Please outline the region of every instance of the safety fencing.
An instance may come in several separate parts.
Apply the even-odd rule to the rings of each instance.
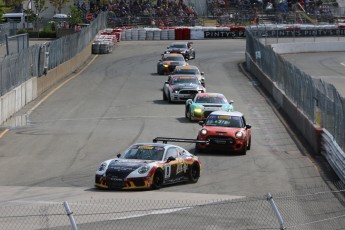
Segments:
[[[340,178],[345,182],[345,164],[344,157],[345,141],[345,103],[344,99],[333,85],[318,79],[314,79],[283,58],[270,47],[262,43],[262,36],[254,31],[247,30],[246,49],[246,67],[261,83],[272,96],[281,110],[283,111],[309,144],[314,149],[316,153],[322,153],[328,161]],[[343,29],[335,29],[341,31]]]
[[[29,47],[25,47],[18,52],[5,56],[0,63],[1,70],[0,75],[0,96],[4,95],[19,85],[35,76],[39,77],[43,75],[48,71],[76,56],[82,50],[92,41],[98,32],[100,30],[106,27],[106,14],[103,13],[87,27],[78,32],[46,43],[42,45],[33,45]],[[13,46],[13,49],[16,49],[19,43]]]
[[[14,201],[2,204],[0,208],[0,229],[12,230],[51,229],[127,229],[217,229],[295,229],[332,230],[345,228],[345,209],[338,199],[344,194],[343,190],[330,191],[326,186],[317,188],[310,188],[296,192],[273,195],[269,193],[260,197],[252,197],[231,199],[203,200],[190,200],[186,199],[176,200],[168,200],[113,199],[80,201],[71,202],[31,203],[22,204]]]

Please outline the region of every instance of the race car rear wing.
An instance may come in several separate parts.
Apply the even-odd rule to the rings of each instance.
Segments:
[[[193,143],[204,143],[206,144],[210,141],[202,140],[193,139],[181,138],[177,138],[161,137],[157,137],[153,139],[153,143],[158,143],[156,142],[161,141],[165,144],[167,144],[169,140],[169,142],[176,142]]]

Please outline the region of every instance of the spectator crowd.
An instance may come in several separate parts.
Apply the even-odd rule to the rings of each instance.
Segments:
[[[131,20],[133,24],[134,23],[149,24],[153,26],[166,26],[183,24],[188,23],[193,23],[193,21],[197,19],[198,15],[194,8],[185,4],[182,0],[117,0],[107,6],[107,8],[110,13],[110,19],[116,22],[127,20]]]

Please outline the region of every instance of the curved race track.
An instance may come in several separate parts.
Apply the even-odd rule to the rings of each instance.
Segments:
[[[162,86],[167,77],[156,75],[156,65],[161,53],[171,41],[127,41],[119,43],[112,54],[97,56],[88,67],[51,95],[31,112],[32,107],[39,102],[40,98],[21,111],[16,118],[28,117],[26,125],[13,127],[0,139],[0,189],[2,201],[21,199],[62,201],[74,197],[81,199],[104,197],[104,192],[99,192],[93,188],[94,174],[99,163],[105,159],[113,157],[134,142],[147,142],[158,136],[195,138],[200,126],[196,123],[190,123],[184,117],[184,104],[169,104],[162,100]],[[187,184],[165,187],[158,191],[141,192],[141,197],[152,193],[158,196],[170,193],[182,197],[190,194],[207,196],[262,196],[269,192],[284,192],[307,186],[323,186],[324,183],[317,169],[307,156],[299,150],[281,121],[265,98],[258,91],[256,82],[251,80],[240,71],[238,64],[244,62],[245,40],[241,39],[211,40],[193,41],[197,59],[189,61],[206,73],[206,86],[208,92],[220,92],[235,101],[235,109],[244,113],[248,122],[253,126],[252,149],[244,156],[234,156],[212,152],[199,155],[203,163],[202,176],[197,184]],[[113,192],[109,195],[117,195],[125,198],[134,193],[126,192]],[[193,153],[194,144],[181,144]]]

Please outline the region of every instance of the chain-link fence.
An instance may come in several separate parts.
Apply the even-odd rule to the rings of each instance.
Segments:
[[[134,199],[113,199],[39,204],[28,204],[24,205],[13,202],[3,204],[0,208],[0,229],[15,230],[46,229],[131,229],[193,229],[197,230],[204,229],[210,230],[229,229],[295,229],[332,230],[345,228],[345,209],[341,203],[344,190],[331,191],[326,187],[304,190],[300,192],[272,195],[268,193],[259,197],[251,197],[236,199],[200,200],[189,200],[185,199],[177,200],[146,200]]]
[[[6,56],[14,53],[18,53],[22,50],[27,49],[29,46],[29,38],[28,34],[24,33],[26,34],[20,34],[12,36],[5,36],[6,42]]]
[[[25,42],[25,35],[16,36],[9,38],[9,55],[5,56],[0,62],[1,71],[0,72],[0,95],[2,96],[25,81],[35,76],[42,76],[47,71],[54,68],[62,63],[71,59],[83,50],[95,37],[99,30],[106,28],[107,18],[107,14],[103,12],[87,27],[84,28],[80,31],[40,45],[36,44],[31,46],[23,45]]]
[[[297,107],[301,112],[307,116],[309,120],[316,123],[316,114],[321,113],[321,126],[327,129],[335,139],[335,140],[344,151],[345,147],[345,120],[345,115],[344,98],[341,97],[334,86],[321,80],[314,79],[310,76],[299,69],[291,63],[287,61],[269,47],[262,43],[262,38],[257,38],[252,34],[250,30],[247,30],[247,35],[246,52],[256,61],[260,68],[284,93]],[[260,58],[256,57],[259,52],[260,54]]]

